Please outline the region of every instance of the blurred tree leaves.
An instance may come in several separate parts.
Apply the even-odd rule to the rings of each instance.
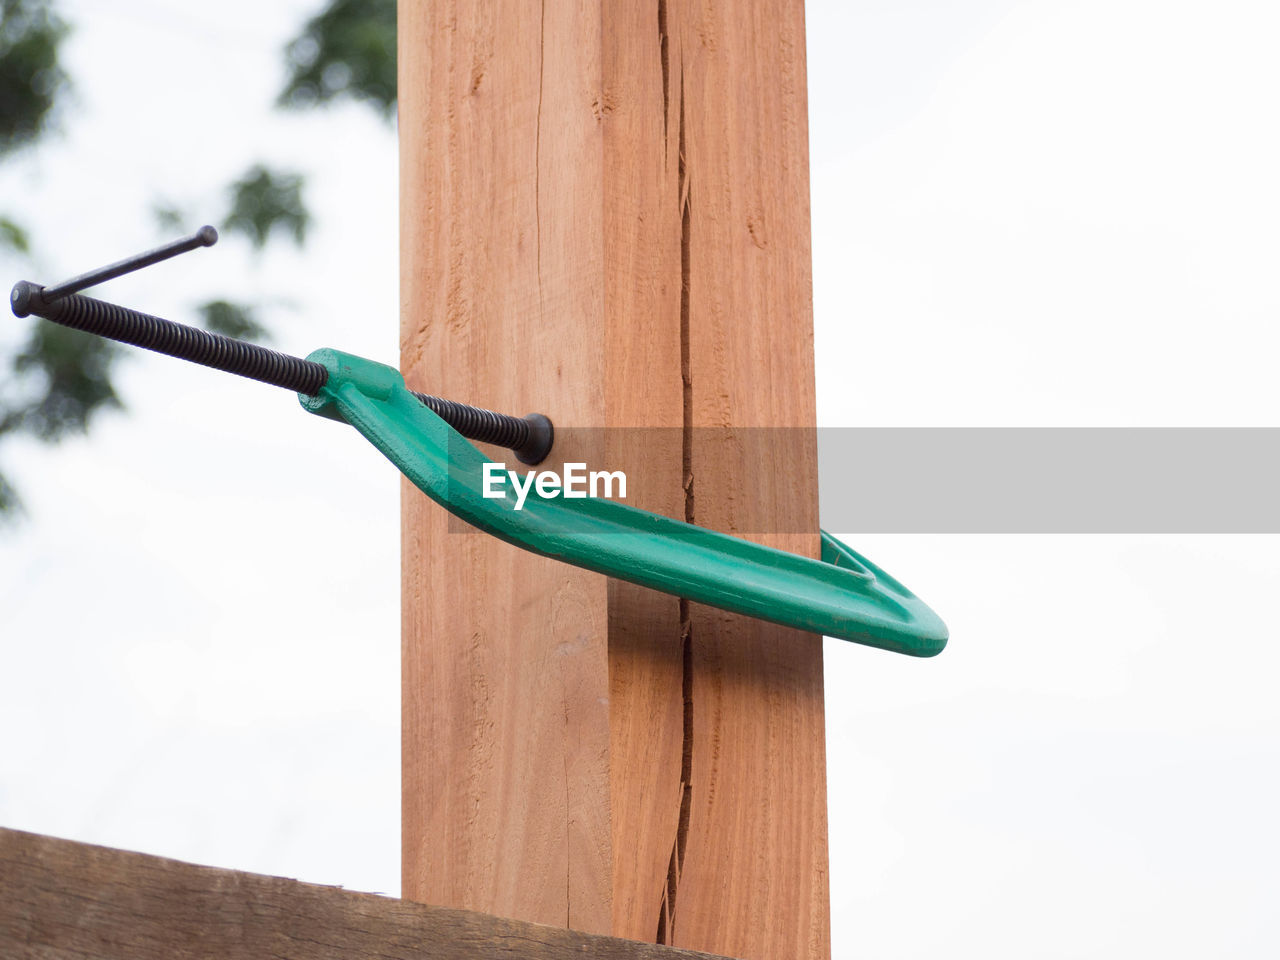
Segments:
[[[56,100],[68,85],[68,77],[58,62],[60,45],[68,31],[67,25],[56,15],[49,0],[0,0],[0,156],[33,143],[45,129]]]
[[[83,429],[94,409],[105,404],[118,403],[105,376],[113,346],[93,346],[87,342],[94,339],[71,331],[34,331],[10,362],[15,374],[28,381],[28,396],[21,401],[0,400],[0,437],[22,430],[44,440],[54,440],[71,430]],[[69,31],[66,23],[57,16],[49,0],[0,0],[0,158],[33,145],[49,128],[57,100],[70,86],[59,60],[60,46]],[[31,246],[26,228],[0,210],[0,248],[19,255],[28,255]],[[0,517],[12,514],[19,505],[18,495],[7,478],[0,474]]]
[[[332,0],[325,9],[305,25],[300,35],[286,47],[285,57],[290,74],[278,101],[281,106],[308,107],[345,97],[367,104],[389,119],[394,115],[396,100],[396,0]]]
[[[152,215],[159,230],[163,235],[180,234],[190,221],[189,215],[176,205],[167,201],[156,201],[152,207]]]
[[[217,299],[202,304],[197,308],[206,329],[212,332],[239,339],[262,342],[270,339],[268,332],[256,319],[256,310],[252,305],[236,303],[222,299]]]
[[[12,359],[13,368],[18,374],[37,375],[43,386],[26,404],[14,411],[21,421],[14,424],[44,441],[57,441],[69,434],[86,432],[93,414],[102,407],[122,407],[110,378],[111,363],[117,348],[113,342],[49,323],[36,323],[24,348]]]
[[[232,201],[231,209],[223,223],[224,229],[240,233],[247,237],[256,249],[262,249],[277,227],[288,233],[299,247],[304,243],[311,216],[302,198],[304,177],[296,173],[273,171],[261,164],[256,164],[231,186]]]
[[[396,105],[396,0],[329,0],[283,50],[288,79],[276,102],[280,107],[305,108],[346,98],[364,104],[388,121],[394,117]],[[119,351],[112,342],[44,322],[34,322],[25,343],[9,359],[8,393],[0,396],[0,438],[20,432],[50,443],[88,430],[98,411],[123,408],[110,376]],[[0,0],[0,158],[35,144],[51,127],[59,101],[71,86],[60,59],[61,45],[71,28],[57,15],[55,0]],[[274,169],[258,162],[228,187],[229,209],[221,224],[226,232],[243,236],[257,251],[281,236],[302,247],[313,219],[305,201],[305,177],[299,172]],[[254,305],[216,298],[195,307],[205,328],[229,336],[257,341],[269,338]],[[25,258],[31,246],[27,230],[0,209],[0,251]],[[190,228],[193,221],[172,203],[157,203],[152,209],[164,238]],[[15,513],[20,499],[9,481],[0,472],[0,520]]]
[[[4,476],[0,474],[0,518],[12,517],[19,510],[21,503],[14,489]],[[0,431],[0,436],[4,432]]]
[[[0,215],[0,244],[20,254],[26,254],[30,252],[29,238],[25,229],[9,218]]]

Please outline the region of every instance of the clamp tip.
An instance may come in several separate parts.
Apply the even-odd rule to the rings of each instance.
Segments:
[[[519,461],[528,465],[540,464],[549,455],[554,443],[554,428],[551,420],[544,415],[537,413],[532,413],[523,418],[529,426],[528,439],[524,445],[513,450]]]
[[[42,289],[39,285],[26,281],[18,281],[11,290],[10,300],[12,312],[16,317],[25,318],[32,313],[33,299],[38,299]]]

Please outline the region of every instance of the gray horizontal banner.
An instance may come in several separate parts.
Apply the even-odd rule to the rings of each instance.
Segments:
[[[1034,533],[1280,533],[1280,428],[842,428],[820,430],[818,444],[822,526],[840,532]]]
[[[694,522],[741,534],[811,532],[815,517],[793,488],[799,464],[811,463],[817,449],[821,526],[838,533],[1280,533],[1280,428],[824,428],[817,431],[781,428],[698,428],[686,433],[678,428],[558,428],[552,456],[533,470],[561,470],[567,461],[589,471],[624,471],[625,496],[618,488],[607,494],[611,499],[675,516],[691,509]],[[528,467],[516,462],[506,450],[483,447],[518,474],[494,483],[517,510],[539,499],[529,484]],[[685,463],[691,467],[687,501],[670,496],[679,487]],[[716,490],[712,477],[737,477],[730,489]],[[556,521],[572,525],[577,512],[569,511]],[[454,526],[459,532],[473,529],[459,519]],[[481,478],[458,478],[477,485]]]

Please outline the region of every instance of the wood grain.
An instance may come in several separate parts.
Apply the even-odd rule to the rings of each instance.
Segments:
[[[606,311],[602,319],[606,346],[604,380],[607,463],[625,471],[634,488],[627,498],[632,505],[668,516],[683,517],[683,410],[680,340],[682,286],[679,207],[680,169],[678,130],[671,125],[669,72],[671,40],[653,3],[604,3],[602,9],[602,68],[605,270]],[[684,800],[684,650],[680,601],[623,581],[610,580],[608,601],[613,934],[655,940]]]
[[[213,868],[0,828],[0,956],[13,960],[177,960],[212,957],[220,960],[484,960],[519,957],[523,960],[566,960],[588,956],[605,960],[696,960],[707,955],[372,895],[278,878]]]
[[[803,21],[801,0],[610,2],[401,2],[400,115],[402,153],[402,366],[411,386],[495,409],[545,412],[557,424],[556,464],[581,459],[627,472],[630,504],[815,555],[817,526]],[[821,649],[819,639],[727,615],[533,556],[479,534],[466,533],[411,487],[403,496],[404,890],[406,897],[639,939],[656,939],[749,957],[822,957],[828,955]]]
[[[817,557],[819,548],[812,323],[806,84],[802,4],[791,0],[754,0],[750,3],[705,2],[680,6],[686,53],[682,60],[688,221],[687,421],[691,429],[690,517],[697,523]],[[814,636],[693,604],[690,619],[694,713],[691,817],[673,943],[744,957],[821,957],[829,955],[825,754],[821,639]],[[689,890],[696,908],[685,911]]]
[[[402,367],[408,381],[493,410],[545,412],[559,428],[604,426],[602,171],[600,121],[590,105],[599,98],[600,15],[574,4],[527,2],[418,2],[399,4],[402,213]],[[603,578],[459,528],[444,512],[406,484],[403,495],[403,893],[411,898],[603,933],[611,929],[607,587]],[[593,434],[560,429],[551,461],[600,461],[586,448]]]

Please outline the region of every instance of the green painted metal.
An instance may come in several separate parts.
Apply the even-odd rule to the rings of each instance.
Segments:
[[[307,357],[329,369],[328,381],[316,396],[298,395],[305,410],[350,424],[395,464],[418,488],[455,515],[482,530],[522,548],[575,565],[701,603],[793,627],[914,656],[935,656],[947,644],[947,629],[939,617],[904,586],[829,534],[821,533],[822,560],[795,555],[600,498],[541,497],[533,489],[519,511],[514,492],[498,499],[483,497],[483,467],[488,458],[410,394],[398,370],[372,361],[326,348]]]

